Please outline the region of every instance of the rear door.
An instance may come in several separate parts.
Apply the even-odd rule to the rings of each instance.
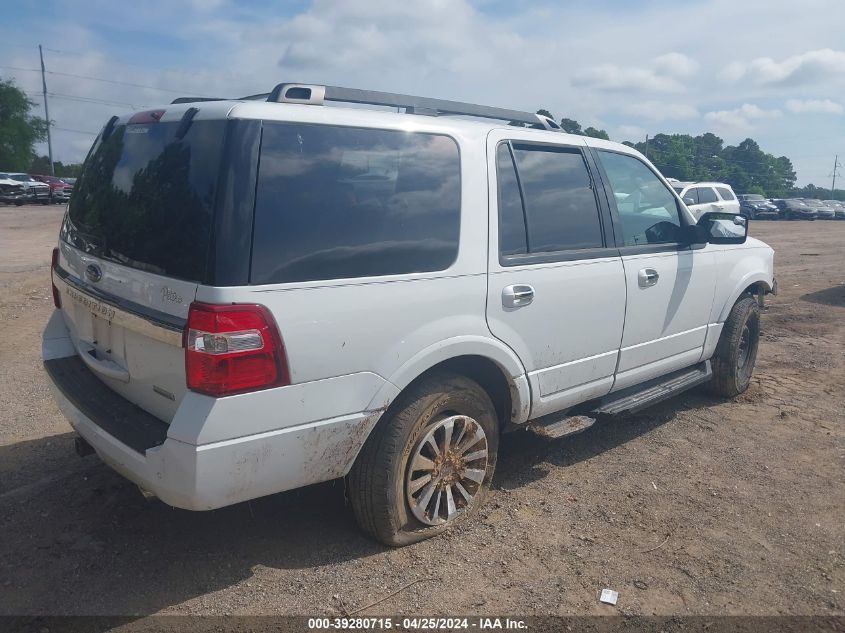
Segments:
[[[625,308],[625,279],[620,256],[604,234],[610,222],[606,201],[602,204],[596,194],[596,179],[584,144],[536,142],[537,133],[496,130],[488,136],[488,165],[490,177],[490,235],[487,318],[492,333],[516,351],[526,368],[532,392],[531,417],[536,417],[607,393],[611,387],[621,339]]]
[[[185,108],[156,116],[136,116],[128,122],[106,127],[88,157],[60,233],[58,268],[54,276],[61,295],[63,318],[80,358],[95,375],[115,391],[162,420],[170,422],[186,390],[182,331],[199,282],[206,278],[217,183],[226,121],[197,118],[186,121]]]

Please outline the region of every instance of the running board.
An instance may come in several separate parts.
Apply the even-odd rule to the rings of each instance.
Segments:
[[[713,375],[709,360],[692,367],[684,369],[611,394],[602,399],[598,407],[590,411],[591,414],[616,415],[636,412],[710,380]]]
[[[569,416],[558,412],[541,417],[531,422],[527,425],[527,429],[533,433],[545,439],[557,439],[584,431],[595,423],[595,418],[581,415]]]

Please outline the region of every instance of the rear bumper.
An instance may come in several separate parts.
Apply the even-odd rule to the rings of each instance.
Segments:
[[[170,505],[191,510],[209,510],[255,498],[344,476],[349,470],[366,438],[380,415],[381,411],[365,411],[292,426],[272,431],[208,443],[191,443],[175,439],[174,435],[186,436],[186,426],[200,429],[215,415],[214,398],[210,407],[199,405],[187,395],[182,404],[193,413],[180,409],[171,425],[162,422],[109,389],[74,355],[58,310],[45,329],[42,356],[59,408],[79,435],[93,448],[103,461],[125,477]],[[257,415],[250,407],[235,415],[224,407],[228,425],[237,432],[239,416]]]

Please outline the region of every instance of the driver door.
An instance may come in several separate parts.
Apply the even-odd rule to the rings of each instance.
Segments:
[[[609,195],[616,242],[622,256],[627,294],[626,313],[618,365],[612,390],[616,391],[699,362],[703,349],[715,287],[715,262],[712,250],[706,246],[693,248],[685,244],[682,235],[687,221],[677,197],[652,167],[635,155],[596,148],[596,154]]]

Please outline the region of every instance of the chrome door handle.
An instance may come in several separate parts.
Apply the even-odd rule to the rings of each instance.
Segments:
[[[655,269],[651,268],[640,269],[638,273],[638,281],[639,287],[643,288],[656,285],[659,279],[659,274]]]
[[[532,286],[528,285],[511,285],[504,288],[502,292],[502,303],[505,308],[516,308],[528,305],[533,302],[534,294],[534,290]]]

